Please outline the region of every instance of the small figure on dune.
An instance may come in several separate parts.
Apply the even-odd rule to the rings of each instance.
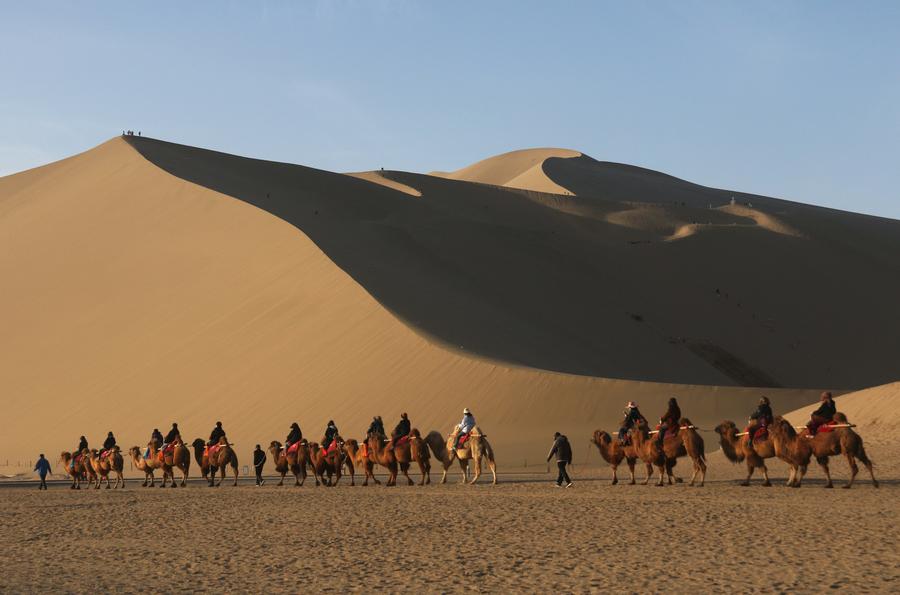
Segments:
[[[558,467],[558,477],[556,481],[556,487],[562,487],[564,483],[566,488],[571,488],[573,484],[567,472],[566,467],[571,463],[572,455],[571,446],[566,436],[555,431],[553,444],[547,458],[547,463],[555,454]]]
[[[265,481],[262,476],[263,467],[266,461],[266,453],[261,449],[261,445],[257,443],[253,455],[253,460],[256,479],[256,486],[262,486]]]
[[[821,394],[821,405],[811,415],[810,421],[807,425],[808,433],[809,437],[814,437],[819,427],[832,421],[836,412],[836,406],[831,391],[826,391]]]
[[[48,490],[46,479],[48,474],[52,473],[51,466],[43,453],[41,453],[33,470],[38,473],[40,479],[39,490]]]
[[[624,418],[620,426],[618,433],[618,439],[621,444],[626,444],[628,431],[632,429],[640,420],[649,425],[649,423],[639,410],[638,405],[633,401],[629,401],[624,412]]]

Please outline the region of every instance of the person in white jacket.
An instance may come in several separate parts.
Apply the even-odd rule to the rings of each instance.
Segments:
[[[470,433],[475,426],[475,419],[469,408],[464,408],[462,421],[458,425],[459,430],[456,441],[456,447],[458,448],[460,444],[460,441],[464,435]]]

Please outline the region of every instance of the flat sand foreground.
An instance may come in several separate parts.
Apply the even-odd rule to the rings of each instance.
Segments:
[[[72,492],[58,485],[43,493],[33,488],[0,489],[4,518],[0,547],[5,554],[0,591],[131,592],[160,591],[278,592],[411,591],[445,592],[506,590],[514,592],[615,590],[622,592],[819,592],[843,587],[851,592],[896,592],[900,587],[898,481],[889,478],[878,491],[865,482],[850,490],[823,490],[817,473],[802,489],[739,487],[731,479],[710,481],[704,488],[608,485],[606,471],[577,472],[574,488],[554,489],[545,474],[502,476],[499,485],[406,487],[277,488],[271,485],[209,488],[196,484],[177,490],[142,489],[133,481],[126,490]],[[729,467],[713,462],[721,478]]]

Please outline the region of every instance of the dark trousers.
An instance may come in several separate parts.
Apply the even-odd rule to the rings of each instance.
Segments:
[[[259,466],[255,466],[256,482],[257,485],[260,485],[262,481],[262,471],[263,467],[261,465]]]
[[[45,475],[40,475],[40,482],[39,489],[43,489],[45,490],[49,488],[47,488],[46,477]]]
[[[568,461],[557,461],[558,468],[559,474],[558,472],[557,484],[560,485],[571,483],[571,480],[567,472],[566,467],[569,463]]]

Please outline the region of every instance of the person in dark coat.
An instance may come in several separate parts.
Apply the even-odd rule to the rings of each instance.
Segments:
[[[222,422],[217,420],[215,427],[211,432],[207,446],[212,446],[219,443],[220,439],[227,435],[222,427]]]
[[[99,454],[102,457],[104,453],[109,451],[116,446],[116,440],[114,436],[112,431],[110,431],[107,436],[103,443],[103,448]]]
[[[172,443],[180,437],[180,432],[177,423],[173,423],[172,427],[163,440],[163,444],[161,447]]]
[[[290,428],[290,431],[286,439],[285,444],[285,452],[294,444],[302,440],[302,433],[299,425],[297,422],[293,422]]]
[[[332,443],[339,432],[337,426],[333,420],[329,420],[324,435],[322,443],[322,448],[326,451]]]
[[[392,434],[392,439],[391,446],[394,446],[401,438],[410,434],[411,430],[411,423],[409,420],[407,413],[402,413],[401,417]]]
[[[35,465],[34,469],[38,474],[40,479],[39,490],[46,490],[47,488],[46,478],[48,474],[52,473],[52,471],[49,462],[42,453]]]
[[[633,428],[639,421],[642,421],[649,426],[649,423],[639,410],[637,404],[633,401],[629,401],[624,412],[624,418],[620,426],[618,434],[618,439],[624,445],[626,441],[627,432]]]
[[[757,407],[750,415],[750,422],[747,428],[748,438],[748,443],[752,448],[754,434],[761,428],[767,427],[773,423],[774,417],[769,400],[766,396],[762,396]]]
[[[157,450],[161,448],[164,441],[164,437],[159,430],[155,428],[152,433],[151,438],[151,442],[154,443]]]
[[[831,392],[827,391],[822,393],[821,398],[821,405],[811,415],[810,421],[807,426],[808,430],[810,436],[814,436],[820,426],[832,421],[836,412],[836,406]]]
[[[571,463],[572,455],[571,446],[566,436],[556,431],[554,435],[554,441],[547,458],[547,463],[555,454],[558,467],[558,477],[556,483],[556,487],[562,487],[564,482],[566,488],[572,487],[573,484],[567,473],[566,466]]]
[[[671,397],[668,402],[667,410],[660,420],[660,427],[657,436],[657,444],[659,449],[662,449],[665,436],[668,431],[677,430],[681,417],[681,412],[675,397]]]
[[[264,483],[264,479],[262,477],[262,471],[267,458],[265,451],[261,450],[261,445],[257,444],[253,453],[253,459],[256,478],[256,485],[261,487]]]
[[[368,437],[377,435],[384,436],[385,434],[383,422],[380,416],[375,416],[368,429],[366,434],[368,439]]]
[[[74,469],[75,467],[76,457],[80,456],[84,451],[88,449],[88,443],[85,436],[81,436],[78,445],[72,454],[71,461],[71,468]]]

